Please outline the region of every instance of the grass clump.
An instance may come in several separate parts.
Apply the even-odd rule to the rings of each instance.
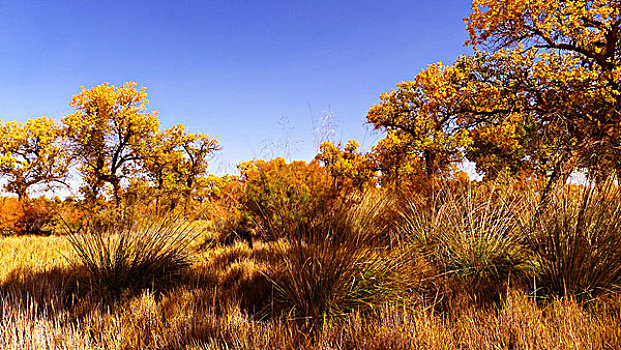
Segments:
[[[621,283],[621,196],[619,189],[611,180],[599,186],[592,185],[575,189],[565,188],[554,195],[543,209],[534,217],[528,237],[529,245],[535,256],[538,273],[536,281],[537,294],[564,296],[569,295],[584,299],[589,299],[595,296],[619,288]]]
[[[193,234],[187,225],[162,220],[141,220],[129,218],[120,214],[103,223],[96,221],[67,236],[74,253],[72,261],[89,272],[96,290],[107,295],[117,294],[127,290],[138,290],[146,288],[157,289],[165,287],[191,265],[193,259],[187,247],[193,239]]]
[[[520,279],[528,275],[530,270],[529,257],[526,251],[521,234],[524,210],[523,205],[504,189],[494,188],[482,188],[474,189],[469,187],[465,189],[437,192],[433,197],[412,202],[404,217],[401,235],[408,238],[415,252],[436,266],[442,277],[446,277],[451,285],[463,290],[479,300],[491,300],[499,296],[511,279]]]
[[[395,258],[387,248],[377,244],[377,234],[384,231],[375,213],[382,211],[383,202],[361,200],[357,206],[350,208],[343,203],[315,210],[309,222],[288,221],[284,233],[287,238],[287,252],[279,265],[266,273],[274,288],[274,301],[270,306],[276,314],[283,315],[287,318],[315,324],[327,318],[332,319],[338,318],[354,310],[365,310],[370,309],[391,298],[397,297],[402,289],[402,281],[396,278],[397,271],[405,266],[403,259]]]

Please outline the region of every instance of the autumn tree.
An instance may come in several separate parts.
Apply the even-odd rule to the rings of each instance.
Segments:
[[[463,72],[450,66],[446,67],[441,64],[433,64],[416,76],[414,80],[400,83],[395,90],[382,94],[379,102],[368,111],[367,120],[376,129],[385,131],[388,135],[373,149],[382,173],[391,177],[396,181],[405,176],[421,175],[433,177],[449,171],[451,163],[460,159],[462,155],[463,136],[455,124],[454,112],[461,101],[454,92],[458,82],[463,80]]]
[[[28,198],[28,189],[35,185],[46,185],[61,184],[66,185],[65,181],[69,165],[69,159],[66,155],[63,142],[64,138],[63,128],[55,123],[51,118],[43,117],[35,119],[30,119],[25,123],[0,121],[0,177],[4,177],[6,181],[5,190],[17,194],[19,200],[23,201]]]
[[[473,11],[466,21],[470,37],[469,44],[483,47],[496,52],[515,51],[514,55],[527,63],[528,80],[514,81],[514,85],[505,88],[519,93],[518,105],[522,114],[531,114],[541,125],[552,128],[558,139],[555,150],[558,154],[551,179],[557,180],[566,178],[573,169],[582,168],[596,176],[621,170],[621,164],[619,151],[621,131],[621,113],[619,109],[621,101],[620,81],[621,75],[621,5],[618,1],[506,0],[476,0],[472,2]],[[495,120],[506,118],[507,111],[493,107],[487,112]]]
[[[437,165],[450,163],[450,159],[459,159],[460,153],[476,163],[478,170],[492,177],[504,172],[515,173],[525,171],[548,178],[548,189],[555,183],[563,182],[574,169],[583,169],[594,175],[621,170],[619,149],[621,132],[619,78],[620,26],[620,3],[606,1],[474,0],[472,14],[466,20],[470,36],[469,44],[477,46],[474,54],[462,57],[452,66],[432,65],[417,76],[414,81],[399,84],[398,89],[382,96],[380,103],[372,108],[367,118],[375,127],[385,130],[421,158],[428,174],[443,167],[430,165],[437,159],[443,160]],[[479,51],[480,46],[490,51]]]
[[[367,184],[374,183],[377,170],[375,162],[366,154],[359,151],[360,144],[355,140],[350,140],[345,146],[335,145],[329,141],[323,142],[320,146],[320,152],[315,158],[325,166],[334,179],[334,184],[345,189],[352,188],[362,189]]]
[[[549,69],[552,57],[544,58],[533,53],[527,55],[517,50],[501,50],[494,53],[476,51],[474,55],[460,57],[452,67],[462,72],[462,79],[456,83],[452,93],[460,102],[453,110],[453,121],[463,135],[463,147],[466,158],[476,164],[477,170],[488,178],[494,179],[503,174],[510,175],[522,174],[538,177],[548,177],[562,155],[561,145],[563,142],[570,143],[571,135],[546,120],[546,115],[554,110],[556,101],[547,102],[536,99],[532,96],[560,83],[550,80],[546,74],[541,74],[541,68]],[[563,83],[567,92],[572,90],[568,84]],[[554,77],[563,80],[563,74],[560,73]],[[567,72],[572,72],[559,66],[555,68]]]
[[[154,135],[146,148],[142,150],[142,163],[149,179],[155,183],[157,190],[157,204],[158,208],[162,197],[166,197],[169,201],[171,210],[175,208],[180,199],[184,198],[186,212],[193,197],[197,192],[203,178],[207,173],[209,158],[213,152],[220,149],[217,140],[209,137],[203,133],[189,133],[185,131],[185,127],[179,124]]]
[[[142,150],[146,148],[145,141],[152,139],[153,135],[158,131],[159,125],[156,112],[147,111],[147,98],[146,88],[136,89],[137,83],[129,82],[122,86],[116,87],[107,83],[88,89],[83,88],[81,93],[74,96],[70,104],[77,111],[63,119],[72,148],[73,154],[80,162],[80,169],[88,186],[88,195],[94,198],[99,194],[103,185],[108,184],[112,186],[115,203],[119,206],[122,187],[121,182],[131,176],[137,169],[141,158]]]
[[[154,197],[156,209],[159,212],[162,202],[168,199],[171,203],[173,200],[170,193],[179,179],[174,177],[174,169],[183,157],[183,153],[178,148],[178,144],[176,136],[179,133],[175,131],[176,127],[156,133],[141,151],[142,155],[141,160],[143,169],[146,176],[145,187],[148,189],[154,189],[156,193],[151,193],[150,196]]]
[[[177,164],[175,171],[182,185],[185,199],[185,207],[186,211],[193,198],[193,194],[200,188],[200,184],[204,180],[203,176],[207,173],[209,158],[213,152],[220,149],[216,139],[208,137],[205,133],[181,133],[179,145],[185,155]]]
[[[477,51],[474,55],[460,57],[453,65],[433,64],[424,70],[412,81],[398,84],[396,89],[381,96],[380,103],[372,107],[366,119],[377,128],[387,131],[387,136],[375,146],[373,152],[384,176],[395,179],[406,177],[437,176],[449,173],[453,170],[452,164],[462,160],[464,156],[475,163],[478,171],[493,179],[503,173],[515,174],[525,171],[537,176],[548,172],[553,155],[551,150],[558,142],[559,135],[553,135],[555,130],[535,115],[535,110],[527,107],[533,100],[514,87],[527,81],[530,87],[546,86],[549,82],[542,82],[536,79],[536,61],[533,55],[527,57],[505,50],[493,54]],[[547,110],[547,106],[539,105],[538,111]]]
[[[372,148],[368,156],[374,162],[379,173],[378,179],[382,186],[391,186],[397,188],[401,187],[414,179],[418,180],[425,176],[423,161],[416,153],[416,150],[412,148],[408,138],[400,137],[399,133],[388,133],[385,137],[377,142]]]

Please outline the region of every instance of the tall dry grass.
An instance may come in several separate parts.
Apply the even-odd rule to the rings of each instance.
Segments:
[[[535,257],[537,271],[536,288],[540,295],[570,295],[588,299],[599,294],[617,291],[621,283],[621,194],[617,185],[612,180],[599,185],[592,184],[587,187],[575,188],[566,187],[552,195],[545,208],[539,210],[538,214],[534,216],[532,224],[527,233],[529,246]]]
[[[4,317],[0,329],[0,346],[4,349],[259,349],[488,349],[618,349],[621,344],[621,331],[618,326],[621,319],[617,310],[602,311],[594,307],[588,309],[571,299],[558,299],[542,306],[523,294],[511,292],[499,307],[454,310],[449,314],[439,314],[428,308],[388,304],[369,313],[353,313],[343,323],[326,322],[319,332],[309,333],[295,323],[279,320],[255,321],[233,303],[216,310],[211,304],[203,301],[214,298],[209,292],[179,290],[174,293],[158,298],[149,293],[143,293],[117,306],[113,312],[97,308],[77,322],[67,320],[62,314],[47,314],[38,312],[33,304],[16,304],[14,300],[5,299],[0,301]]]
[[[292,221],[286,229],[288,248],[281,263],[271,270],[267,274],[274,287],[274,303],[270,306],[286,314],[287,318],[299,319],[313,323],[322,322],[324,318],[341,318],[351,311],[371,308],[389,299],[398,297],[403,286],[395,274],[403,265],[403,261],[392,255],[386,247],[377,246],[377,234],[383,230],[376,226],[381,224],[374,222],[374,212],[382,209],[382,203],[371,204],[364,202],[344,213],[344,208],[334,207],[313,213],[312,223],[300,225]]]
[[[602,251],[613,252],[612,238],[598,239],[616,235],[616,190],[597,190],[586,205],[582,196],[568,198],[567,212],[554,204],[535,221],[523,220],[533,217],[518,194],[499,189],[476,188],[415,206],[400,232],[393,232],[396,221],[386,219],[395,206],[381,197],[371,196],[313,212],[303,224],[285,220],[278,240],[226,243],[216,240],[207,246],[196,240],[183,250],[191,263],[165,279],[167,288],[153,288],[153,278],[128,280],[117,285],[142,286],[124,297],[107,299],[91,290],[94,275],[86,265],[69,263],[67,257],[76,262],[81,256],[64,237],[0,237],[0,349],[437,349],[621,349],[621,297],[613,287],[617,281],[608,277],[600,279],[610,293],[592,292],[587,303],[580,288],[564,294],[540,287],[562,275],[565,287],[570,279],[559,273],[546,274],[545,264],[554,265],[571,250],[549,248],[538,250],[535,239],[541,240],[541,247],[578,246],[593,264],[581,267],[584,276],[576,281],[591,280],[605,273],[597,268],[616,261],[602,255]],[[536,279],[538,296],[545,292],[550,298],[534,299],[528,286],[516,283],[518,271]],[[481,297],[493,291],[495,303],[470,303],[473,293]],[[104,260],[114,264],[114,250],[99,246],[92,251],[109,251]],[[447,301],[441,308],[435,307],[434,296],[441,294]],[[523,231],[533,236],[514,237]],[[581,244],[571,243],[574,236]]]
[[[518,198],[509,187],[481,186],[477,188],[468,187],[461,189],[440,189],[429,198],[415,198],[411,200],[408,209],[403,214],[400,232],[415,253],[433,264],[438,272],[437,278],[448,279],[450,284],[471,293],[473,297],[480,299],[494,299],[505,291],[508,283],[519,282],[528,276],[531,271],[530,257],[525,246],[522,230],[525,220],[525,203]]]
[[[127,290],[137,290],[143,288],[160,289],[172,284],[192,263],[192,256],[189,250],[189,246],[196,236],[187,223],[181,223],[169,218],[150,220],[140,220],[119,215],[111,217],[104,223],[95,221],[70,234],[67,238],[73,250],[72,261],[75,267],[84,267],[89,273],[96,291],[109,295],[116,295]]]

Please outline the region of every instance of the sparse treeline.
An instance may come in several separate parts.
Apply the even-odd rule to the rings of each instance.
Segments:
[[[621,171],[621,75],[621,36],[619,32],[619,5],[613,2],[575,1],[566,7],[559,2],[475,0],[472,15],[465,19],[470,37],[467,43],[475,48],[474,54],[462,56],[453,65],[431,64],[412,80],[399,83],[396,89],[381,95],[380,101],[368,111],[367,123],[387,134],[369,153],[360,152],[357,141],[351,140],[345,146],[326,142],[321,145],[317,158],[338,183],[361,189],[368,184],[392,185],[398,189],[456,175],[456,165],[465,160],[475,163],[478,172],[488,180],[516,177],[544,180],[547,185],[544,195],[554,186],[564,182],[573,171],[580,170],[598,182]],[[82,91],[70,101],[76,112],[64,118],[59,126],[46,117],[24,123],[2,123],[0,175],[7,179],[6,189],[24,199],[30,186],[38,184],[62,184],[73,160],[82,174],[82,192],[86,199],[93,200],[107,191],[117,206],[125,195],[148,192],[158,205],[173,208],[191,205],[191,197],[204,187],[208,156],[219,148],[216,140],[205,135],[187,133],[181,124],[161,132],[156,112],[147,111],[146,88],[136,89],[136,83],[128,83],[119,88],[106,84]]]
[[[87,202],[94,203],[105,195],[109,195],[117,207],[127,195],[141,193],[142,200],[149,196],[157,201],[157,205],[172,208],[189,205],[188,199],[198,190],[200,179],[206,175],[209,156],[219,148],[217,140],[202,133],[188,133],[182,124],[161,131],[156,111],[147,110],[146,88],[138,89],[136,83],[130,82],[118,87],[105,84],[88,89],[73,97],[71,105],[76,111],[62,119],[62,124],[56,124],[51,118],[45,117],[30,120],[25,123],[11,122],[0,122],[0,174],[6,182],[5,190],[18,195],[20,201],[27,199],[29,189],[36,185],[50,186],[56,184],[68,186],[69,169],[76,166],[81,176],[80,190]]]

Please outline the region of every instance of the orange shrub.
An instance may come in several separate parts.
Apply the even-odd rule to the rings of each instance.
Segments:
[[[0,233],[4,235],[11,234],[15,232],[16,226],[20,219],[21,205],[16,198],[8,197],[0,197]]]
[[[240,170],[243,189],[242,208],[246,221],[250,223],[250,232],[239,232],[242,236],[255,235],[265,240],[277,239],[283,229],[283,225],[288,221],[307,222],[312,219],[312,215],[319,207],[331,205],[339,196],[339,191],[325,168],[320,166],[316,160],[309,163],[302,161],[294,161],[288,164],[282,157],[271,160],[256,160],[242,163],[238,166]]]
[[[34,200],[20,202],[16,198],[8,197],[2,197],[0,200],[0,233],[5,235],[14,234],[25,234],[46,235],[52,233],[54,226],[54,209],[52,204],[46,199],[42,198]]]

